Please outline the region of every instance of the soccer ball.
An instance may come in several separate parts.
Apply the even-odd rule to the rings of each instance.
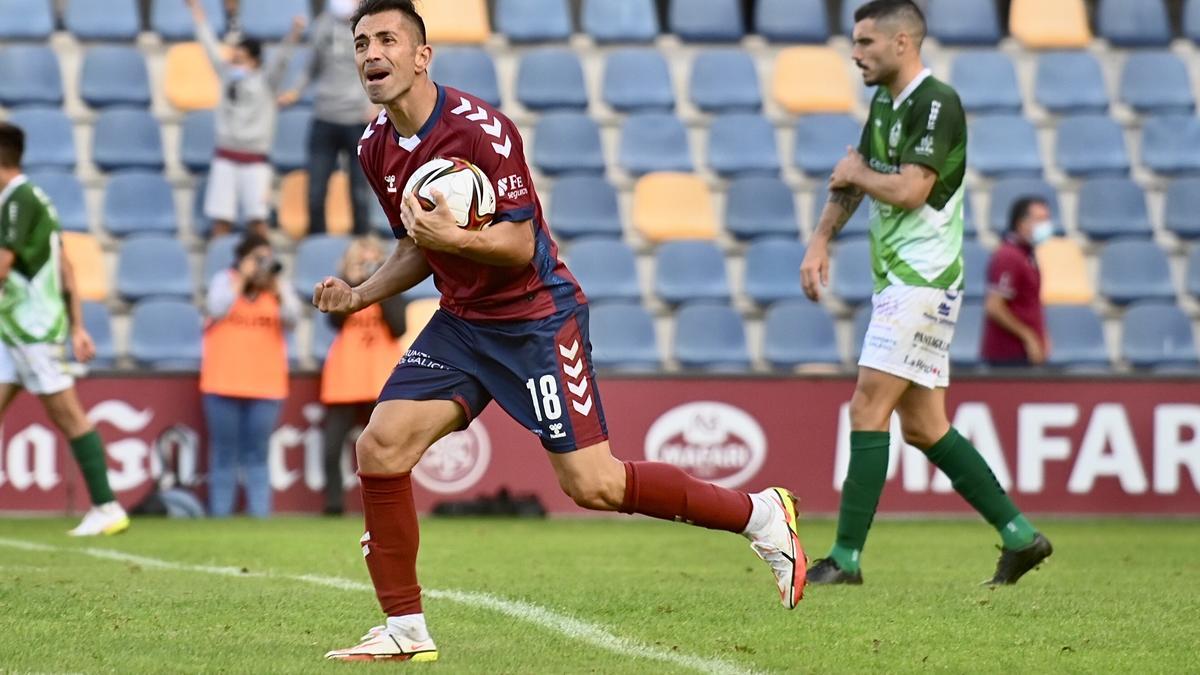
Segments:
[[[464,159],[455,157],[447,158],[438,157],[429,161],[412,173],[404,188],[404,195],[415,194],[421,206],[426,210],[433,210],[437,205],[432,193],[435,189],[443,195],[459,226],[469,230],[479,230],[489,226],[495,213],[496,195],[490,180],[478,167]]]

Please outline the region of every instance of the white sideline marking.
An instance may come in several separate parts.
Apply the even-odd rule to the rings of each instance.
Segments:
[[[473,591],[424,589],[423,594],[429,598],[490,609],[504,615],[534,624],[576,640],[625,656],[665,662],[701,672],[740,675],[754,672],[729,662],[665,650],[614,634],[603,626],[562,614],[536,604],[506,599],[487,593]],[[290,580],[347,591],[368,592],[374,590],[370,584],[343,578],[314,575],[296,575],[267,572],[243,571],[240,567],[196,565],[149,557],[103,548],[77,548],[57,547],[30,541],[0,538],[0,546],[28,551],[62,553],[77,553],[96,558],[131,563],[150,568],[246,578]]]

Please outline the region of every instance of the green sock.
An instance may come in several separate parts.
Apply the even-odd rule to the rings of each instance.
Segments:
[[[1001,535],[1004,547],[1010,549],[1022,548],[1032,542],[1037,531],[1020,512],[999,484],[991,470],[975,447],[952,427],[947,434],[925,452],[930,461],[946,474],[956,491],[990,523]]]
[[[853,573],[859,569],[859,558],[876,511],[886,478],[889,452],[889,433],[874,431],[852,431],[848,472],[842,488],[836,543],[830,554],[842,570]]]
[[[86,482],[92,504],[98,505],[113,501],[115,497],[108,483],[105,447],[98,433],[94,429],[68,442]]]

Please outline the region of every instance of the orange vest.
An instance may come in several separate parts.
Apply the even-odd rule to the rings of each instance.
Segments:
[[[204,334],[200,382],[200,392],[240,398],[283,399],[287,397],[288,381],[287,350],[278,297],[269,293],[261,293],[252,301],[244,297],[237,298],[224,318],[209,322]]]
[[[387,326],[380,306],[376,304],[348,316],[342,330],[335,338],[326,357],[322,372],[320,399],[323,404],[374,402],[402,353],[400,341],[392,336]]]

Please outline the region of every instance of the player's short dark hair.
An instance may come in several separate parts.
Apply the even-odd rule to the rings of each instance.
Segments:
[[[21,128],[9,122],[0,122],[0,166],[7,168],[15,168],[20,166],[25,146],[25,134]]]
[[[1015,231],[1019,223],[1027,217],[1031,208],[1035,205],[1049,206],[1047,200],[1040,196],[1030,195],[1021,197],[1014,202],[1010,209],[1009,216],[1008,231]]]
[[[914,22],[919,26],[919,35],[913,36],[919,45],[922,42],[927,31],[925,16],[918,6],[911,0],[873,0],[858,8],[853,15],[855,23],[870,19],[904,18]]]
[[[266,246],[270,247],[270,241],[265,237],[257,233],[247,232],[243,237],[234,250],[235,260],[232,266],[236,267],[238,262],[242,260],[254,250],[262,246]]]
[[[262,53],[263,49],[262,44],[258,39],[246,37],[238,41],[235,47],[245,50],[250,57],[260,66],[262,63]]]
[[[408,18],[411,23],[416,27],[419,37],[419,45],[425,45],[427,40],[425,23],[416,9],[413,0],[362,0],[351,21],[352,30],[356,28],[361,19],[367,16],[390,11],[398,11]]]

